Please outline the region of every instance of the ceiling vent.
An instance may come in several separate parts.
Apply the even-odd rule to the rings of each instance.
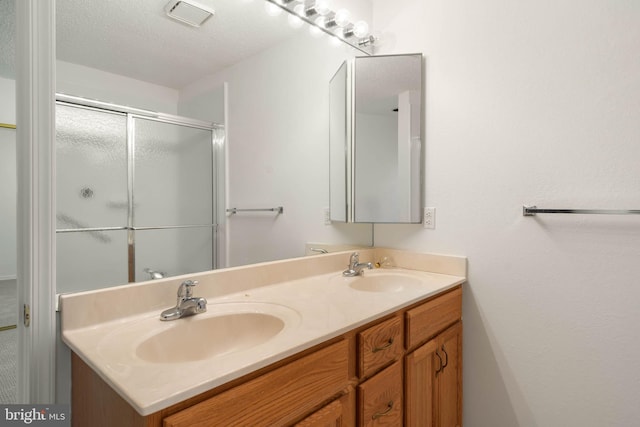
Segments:
[[[196,2],[189,0],[171,0],[165,7],[166,14],[171,18],[195,27],[199,27],[212,16],[213,16],[215,12],[212,8],[204,6]]]

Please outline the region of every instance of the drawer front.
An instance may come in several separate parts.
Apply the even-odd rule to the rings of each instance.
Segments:
[[[369,328],[358,334],[358,374],[360,378],[370,375],[382,367],[392,362],[400,357],[404,351],[402,318],[397,316]]]
[[[399,361],[392,365],[358,386],[358,425],[363,426],[399,426],[403,425],[403,386],[402,363]]]
[[[420,344],[426,341],[452,324],[461,319],[462,313],[462,289],[458,288],[413,309],[407,311],[405,316],[406,326],[406,334],[407,350],[411,350]]]
[[[343,340],[292,362],[168,417],[164,419],[164,427],[189,427],[234,426],[244,425],[253,427],[264,426],[287,425],[307,414],[332,397],[344,391],[349,386],[348,359],[348,342]]]

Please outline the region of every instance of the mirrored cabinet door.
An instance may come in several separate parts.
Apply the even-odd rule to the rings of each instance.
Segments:
[[[347,202],[348,170],[347,166],[348,160],[350,138],[348,134],[349,130],[348,121],[349,117],[348,94],[348,63],[344,62],[330,81],[330,98],[331,102],[330,113],[330,210],[332,221],[346,222],[348,209]]]
[[[351,62],[345,63],[330,82],[331,110],[332,121],[330,137],[331,161],[331,203],[332,221],[375,223],[420,223],[422,209],[423,145],[421,128],[423,65],[422,54],[400,55],[358,57]],[[345,179],[342,175],[343,164],[346,169]],[[345,193],[345,203],[338,197]],[[341,213],[346,209],[344,220]]]

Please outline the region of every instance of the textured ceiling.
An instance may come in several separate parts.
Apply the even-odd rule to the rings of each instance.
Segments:
[[[217,13],[198,29],[171,19],[165,15],[164,6],[169,0],[56,0],[56,35],[57,59],[90,67],[177,89],[259,52],[294,34],[295,30],[286,25],[286,19],[283,15],[273,18],[265,13],[264,0],[197,0],[202,4],[214,8]],[[15,56],[15,0],[0,0],[0,76],[15,77],[15,72],[13,64]]]

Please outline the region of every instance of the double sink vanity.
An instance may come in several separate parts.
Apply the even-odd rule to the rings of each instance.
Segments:
[[[389,425],[446,426],[461,425],[462,324],[461,319],[462,286],[466,276],[466,258],[377,248],[359,250],[361,264],[383,265],[344,276],[352,266],[353,252],[339,252],[214,271],[61,296],[62,337],[72,351],[72,425],[139,426],[262,426]],[[159,317],[176,302],[176,292],[186,280],[197,281],[197,286],[187,286],[194,298],[206,299],[206,311],[164,322]]]

